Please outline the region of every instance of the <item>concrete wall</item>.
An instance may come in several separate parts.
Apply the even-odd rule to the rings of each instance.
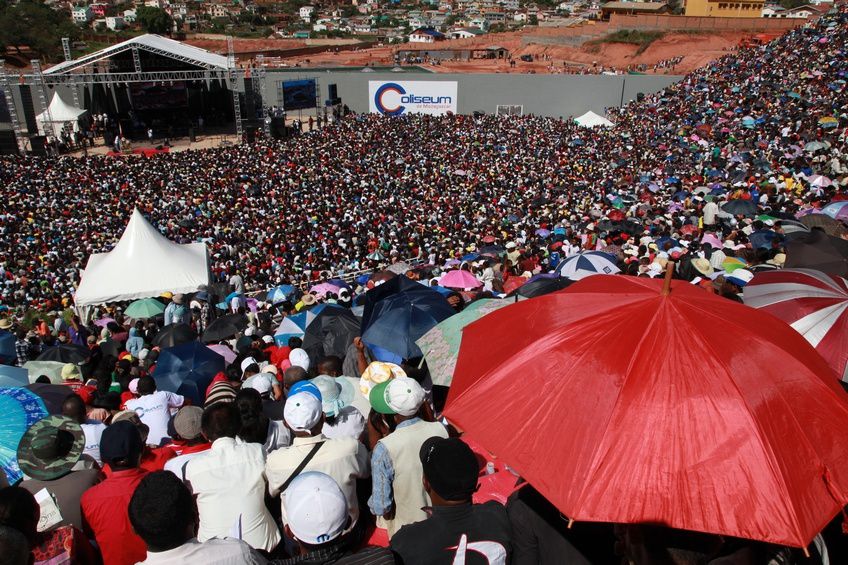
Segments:
[[[265,94],[269,105],[281,105],[279,83],[283,81],[311,78],[317,79],[323,103],[328,97],[328,84],[336,84],[339,98],[355,112],[369,112],[368,81],[424,80],[429,81],[458,81],[458,113],[469,114],[475,111],[494,113],[498,105],[522,105],[525,113],[556,117],[578,116],[589,110],[601,113],[608,107],[619,105],[623,98],[624,102],[635,99],[638,93],[654,93],[679,80],[680,76],[660,75],[558,75],[522,74],[427,74],[340,72],[279,72],[269,71]]]
[[[769,31],[782,32],[806,24],[806,19],[739,18],[733,17],[700,17],[665,15],[631,15],[611,14],[608,31],[611,32],[627,29],[670,31],[675,30],[688,30],[743,31],[762,32]]]

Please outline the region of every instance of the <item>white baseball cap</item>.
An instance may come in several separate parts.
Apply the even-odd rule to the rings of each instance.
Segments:
[[[240,368],[243,375],[245,371],[247,367],[248,367],[252,364],[256,364],[258,365],[256,360],[252,357],[247,357],[241,361]]]
[[[321,472],[310,471],[299,474],[291,483],[282,496],[283,510],[290,530],[299,541],[311,545],[319,545],[327,543],[337,538],[343,533],[348,522],[348,511],[346,498],[339,486],[331,477]]]
[[[284,419],[287,425],[294,431],[309,431],[317,425],[323,414],[321,401],[315,395],[305,392],[299,392],[287,398],[284,408]]]
[[[261,394],[267,393],[271,391],[272,387],[271,383],[268,377],[275,378],[269,373],[261,373],[249,379],[246,385],[243,385],[243,388],[251,388],[257,391]]]
[[[295,348],[290,352],[289,356],[289,360],[292,366],[298,366],[302,368],[307,371],[309,370],[310,360],[309,356],[307,352],[301,348]]]
[[[412,416],[416,414],[423,403],[425,398],[425,392],[418,382],[408,377],[401,377],[379,384],[372,389],[369,395],[370,404],[378,413],[387,414],[398,414],[404,416]]]

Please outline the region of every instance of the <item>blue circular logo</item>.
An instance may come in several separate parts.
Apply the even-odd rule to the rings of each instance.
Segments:
[[[405,110],[405,106],[399,104],[394,107],[387,107],[383,102],[383,96],[388,92],[395,92],[399,95],[407,94],[404,88],[398,84],[394,83],[386,83],[379,87],[376,92],[374,98],[374,102],[376,107],[379,112],[385,115],[394,116],[401,115]]]

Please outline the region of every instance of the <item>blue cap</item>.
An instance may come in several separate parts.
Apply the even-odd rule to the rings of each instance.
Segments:
[[[307,380],[296,382],[289,390],[287,395],[290,397],[301,392],[305,392],[311,394],[321,402],[323,401],[320,391],[316,385]]]

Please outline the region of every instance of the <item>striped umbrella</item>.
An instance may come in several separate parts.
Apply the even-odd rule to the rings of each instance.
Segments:
[[[556,271],[563,277],[570,278],[574,275],[589,272],[601,274],[615,274],[620,272],[614,256],[610,254],[598,251],[587,251],[570,256],[565,259],[557,266]]]
[[[848,383],[848,280],[839,276],[827,274],[815,269],[786,269],[757,273],[744,290],[744,301],[747,305],[764,310],[788,323],[806,339],[822,355],[841,378]]]

